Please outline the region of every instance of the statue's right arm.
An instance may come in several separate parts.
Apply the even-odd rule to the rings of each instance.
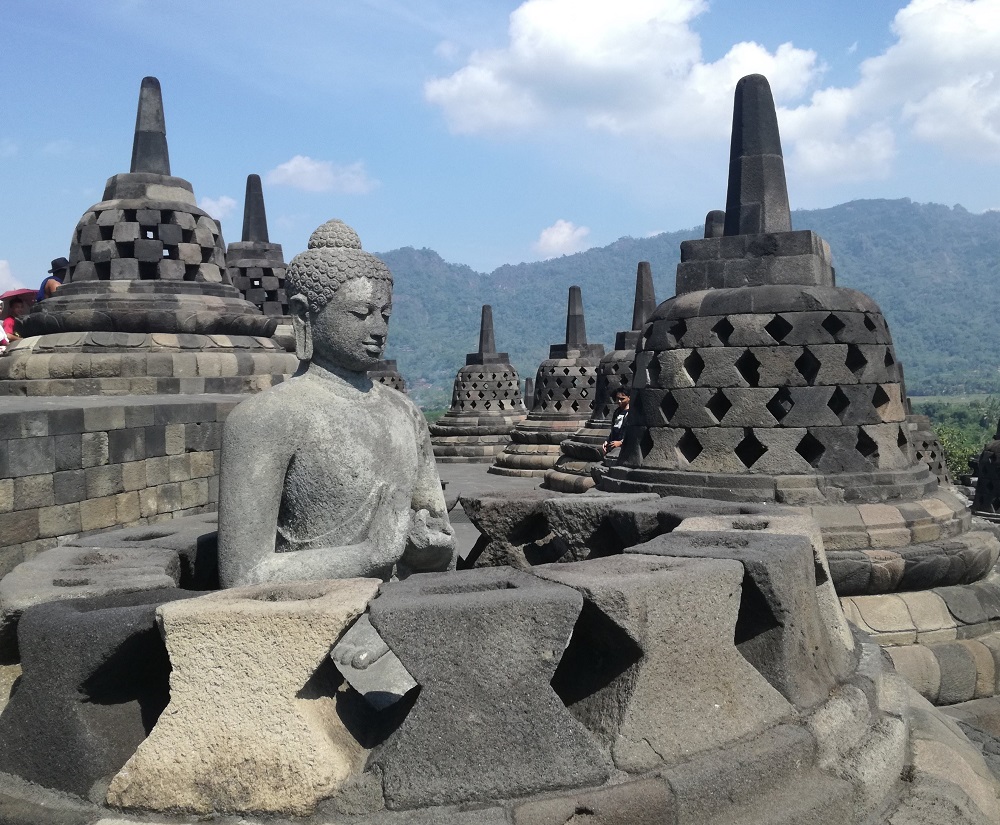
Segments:
[[[280,408],[268,405],[264,396],[257,396],[243,402],[232,411],[224,425],[221,461],[219,499],[219,560],[220,582],[224,588],[247,583],[252,570],[274,553],[278,516],[286,471],[294,453],[290,430],[286,416],[275,417]]]

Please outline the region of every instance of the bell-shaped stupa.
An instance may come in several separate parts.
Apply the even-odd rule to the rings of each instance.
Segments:
[[[367,374],[372,380],[396,390],[400,392],[406,392],[406,385],[405,380],[398,370],[396,359],[381,359],[377,367],[367,372]]]
[[[86,210],[73,233],[69,256],[70,274],[54,295],[35,304],[23,324],[27,339],[12,347],[0,370],[0,393],[28,395],[184,392],[240,392],[263,388],[294,371],[296,361],[268,339],[278,323],[244,300],[227,273],[224,241],[219,223],[198,206],[190,182],[171,175],[160,83],[148,76],[141,83],[130,171],[109,178],[101,202]]]
[[[944,488],[911,449],[901,377],[888,326],[876,302],[860,292],[836,286],[828,245],[812,231],[792,231],[775,108],[766,78],[756,74],[742,79],[736,89],[728,194],[723,236],[682,242],[674,297],[660,304],[647,323],[636,359],[631,411],[620,461],[609,467],[598,485],[601,490],[645,492],[737,501],[778,502],[808,507],[821,526],[835,583],[842,596],[971,583],[986,575],[1000,552],[998,542],[985,532],[969,532],[970,515],[960,500]]]
[[[556,463],[560,454],[560,443],[584,424],[592,413],[596,391],[597,367],[605,353],[603,344],[588,344],[580,286],[571,286],[569,292],[565,343],[550,345],[549,358],[541,363],[536,374],[531,411],[511,432],[511,441],[489,469],[490,473],[514,476],[541,476]]]
[[[603,357],[598,365],[596,391],[592,415],[583,427],[561,444],[561,455],[553,468],[545,473],[545,486],[563,492],[581,492],[594,486],[596,482],[592,472],[605,458],[603,446],[608,437],[616,405],[612,394],[619,389],[631,390],[636,351],[646,321],[656,308],[656,304],[650,262],[639,262],[637,269],[631,329],[616,333],[615,348]]]
[[[267,221],[260,177],[254,173],[247,177],[241,241],[228,244],[226,256],[229,277],[245,299],[259,308],[265,316],[279,318],[288,316],[288,304],[285,292],[285,276],[286,266],[281,245],[269,241]]]
[[[430,429],[436,461],[446,463],[490,463],[509,445],[511,429],[528,414],[520,394],[520,378],[507,353],[497,353],[491,305],[483,305],[482,310],[478,351],[466,355],[466,364],[456,374],[450,408]]]

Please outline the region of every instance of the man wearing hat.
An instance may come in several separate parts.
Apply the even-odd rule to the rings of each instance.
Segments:
[[[40,302],[46,298],[51,297],[62,284],[69,271],[69,261],[64,257],[60,257],[52,260],[50,269],[47,276],[42,282],[37,293],[36,302]]]

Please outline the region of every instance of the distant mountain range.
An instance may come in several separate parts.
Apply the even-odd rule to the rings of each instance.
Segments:
[[[826,209],[794,211],[792,218],[794,229],[813,229],[831,244],[838,285],[865,291],[880,304],[892,330],[898,356],[904,363],[910,395],[1000,392],[1000,211],[974,215],[958,205],[918,204],[904,199],[854,201]],[[582,288],[589,340],[612,348],[616,331],[630,327],[637,262],[650,261],[659,302],[672,296],[680,241],[701,237],[701,227],[644,238],[625,237],[607,246],[542,262],[505,265],[487,274],[445,261],[433,250],[404,248],[378,254],[395,274],[395,298],[387,357],[395,358],[415,400],[426,407],[448,406],[453,378],[467,354],[477,348],[481,304],[493,306],[497,348],[509,353],[522,378],[533,377],[550,344],[563,342],[568,288],[575,283]]]

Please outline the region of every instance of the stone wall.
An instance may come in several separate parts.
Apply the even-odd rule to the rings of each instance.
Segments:
[[[4,399],[0,420],[0,577],[39,551],[55,546],[64,538],[113,527],[153,523],[214,508],[218,495],[218,473],[223,419],[243,397],[233,395],[168,396],[167,395],[46,399]]]

